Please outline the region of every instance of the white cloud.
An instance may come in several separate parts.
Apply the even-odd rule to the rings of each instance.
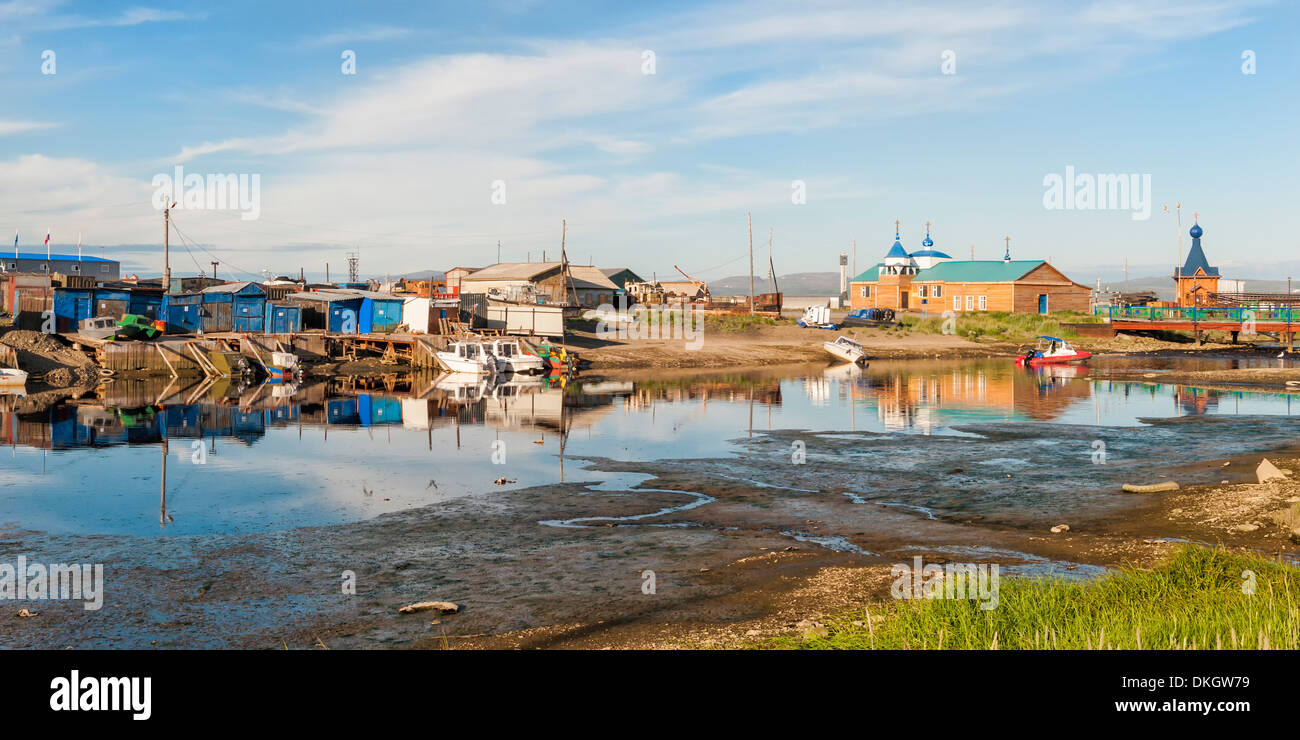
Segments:
[[[17,134],[47,129],[55,127],[58,124],[40,122],[26,121],[8,121],[0,120],[0,136]]]

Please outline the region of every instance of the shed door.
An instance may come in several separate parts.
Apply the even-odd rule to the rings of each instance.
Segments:
[[[1038,294],[1038,314],[1048,314],[1048,294]]]
[[[121,319],[123,315],[127,312],[127,302],[123,300],[99,300],[96,309],[96,316],[109,316],[116,319]]]

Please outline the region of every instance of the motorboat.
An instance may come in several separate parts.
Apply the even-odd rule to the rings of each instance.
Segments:
[[[270,362],[263,364],[270,379],[277,381],[290,381],[297,372],[298,364],[298,358],[295,354],[286,352],[271,352],[270,357]]]
[[[110,316],[101,316],[83,319],[79,322],[78,333],[89,338],[109,340],[115,338],[117,331],[117,318]]]
[[[7,386],[24,386],[29,376],[27,372],[17,368],[10,368],[0,367],[0,385]]]
[[[543,371],[545,364],[541,357],[524,349],[518,339],[497,339],[486,345],[491,354],[497,358],[499,370],[518,374],[529,373],[539,373]]]
[[[452,341],[444,351],[438,351],[434,354],[438,360],[445,368],[454,373],[463,373],[476,375],[495,374],[498,370],[497,359],[480,340],[467,340]]]
[[[1085,361],[1092,356],[1090,352],[1076,350],[1066,341],[1058,337],[1046,336],[1039,336],[1037,347],[1016,357],[1016,364],[1023,366],[1037,366],[1049,364],[1061,364]]]
[[[822,345],[828,353],[838,358],[857,365],[865,364],[868,357],[866,352],[858,341],[842,335],[835,340],[826,342]]]

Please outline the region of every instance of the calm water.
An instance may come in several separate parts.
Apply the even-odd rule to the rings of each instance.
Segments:
[[[393,377],[368,389],[337,381],[299,389],[291,396],[272,389],[178,388],[157,383],[108,385],[99,396],[34,414],[0,412],[0,527],[44,532],[165,536],[257,531],[361,520],[389,512],[502,490],[493,481],[505,477],[511,489],[563,481],[605,481],[597,490],[618,492],[646,478],[589,471],[583,457],[645,462],[717,458],[734,461],[715,473],[778,488],[782,477],[765,471],[763,455],[788,457],[790,433],[833,444],[854,471],[905,471],[961,465],[979,442],[980,458],[964,465],[993,472],[1031,470],[1087,459],[1090,439],[1108,439],[1115,466],[1142,463],[1157,446],[1170,462],[1250,451],[1252,444],[1283,444],[1300,432],[1300,406],[1294,394],[1204,391],[1151,380],[1135,383],[1092,380],[1087,368],[1016,370],[1008,360],[876,362],[863,372],[841,367],[792,375],[764,373],[701,376],[693,379],[570,384],[564,389],[533,379],[496,386],[448,377]],[[989,490],[988,484],[910,490],[893,482],[886,500],[846,478],[825,485],[859,486],[844,495],[913,509],[924,517],[944,508],[975,512],[1033,508],[1048,494],[1029,488]],[[1209,361],[1123,360],[1124,365],[1162,371],[1230,366]],[[1210,439],[1201,429],[1158,421],[1179,417],[1224,417]],[[22,399],[0,398],[0,409],[12,409]]]

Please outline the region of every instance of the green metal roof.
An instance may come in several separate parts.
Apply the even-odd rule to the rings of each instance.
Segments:
[[[1016,280],[1046,262],[1039,260],[1013,260],[1009,262],[998,260],[954,261],[941,262],[929,268],[921,269],[912,278],[913,282],[924,281],[968,282],[1007,282]],[[854,278],[854,282],[869,281],[877,281],[880,263]]]
[[[1007,262],[1000,260],[986,260],[982,261],[958,261],[942,262],[930,268],[921,270],[912,280],[916,281],[937,280],[951,282],[998,282],[1013,281],[1023,276],[1045,262],[1041,260],[1014,260]]]
[[[877,280],[879,272],[879,268],[883,266],[883,262],[881,262],[852,278],[850,282],[856,282],[873,281]]]

